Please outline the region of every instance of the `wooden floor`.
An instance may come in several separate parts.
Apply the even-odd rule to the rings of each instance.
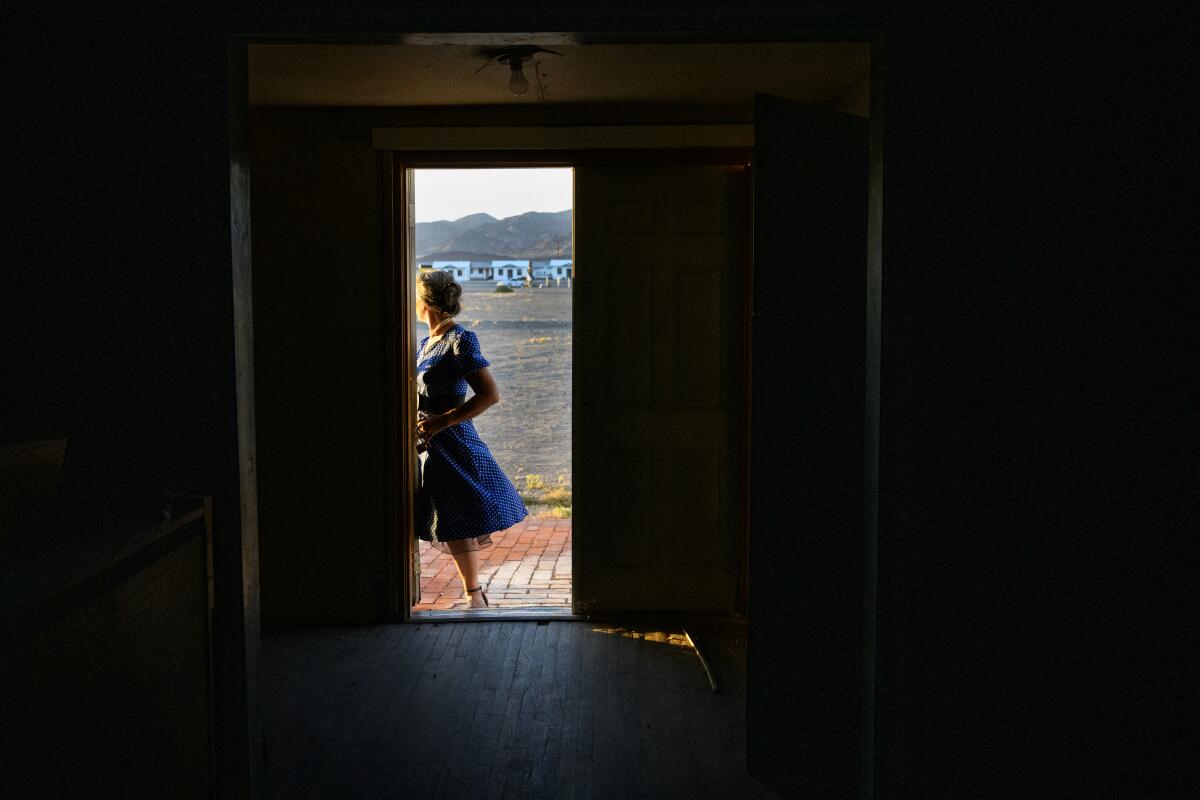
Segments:
[[[675,625],[566,621],[490,622],[272,629],[264,631],[261,682],[266,757],[264,780],[267,798],[670,798],[774,798],[744,771],[744,627],[687,623],[689,632],[714,670],[720,691],[714,694],[702,664]]]

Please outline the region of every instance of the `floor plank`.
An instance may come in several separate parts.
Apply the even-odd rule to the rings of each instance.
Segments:
[[[582,621],[553,620],[547,623],[512,621],[265,630],[261,677],[264,729],[269,747],[263,783],[268,798],[358,798],[391,797],[454,798],[771,798],[771,794],[746,775],[744,747],[744,652],[736,642],[704,651],[720,676],[722,692],[713,693],[691,648],[624,635],[608,626]]]

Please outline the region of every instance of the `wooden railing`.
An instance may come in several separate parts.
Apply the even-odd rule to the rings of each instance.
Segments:
[[[212,711],[211,626],[213,603],[211,515],[208,497],[186,498],[186,509],[147,531],[136,532],[111,558],[101,559],[68,583],[37,592],[6,612],[0,624],[0,686],[3,690],[0,733],[0,781],[14,797],[103,796],[151,796],[201,798],[211,797],[213,720]]]

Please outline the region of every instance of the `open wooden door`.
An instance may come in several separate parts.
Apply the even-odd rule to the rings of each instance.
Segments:
[[[732,612],[736,600],[738,531],[742,512],[744,319],[747,191],[745,164],[595,165],[575,167],[574,294],[574,600],[578,612],[681,610],[699,612]]]
[[[747,771],[783,797],[851,798],[859,796],[861,760],[865,373],[866,369],[868,121],[767,95],[756,96],[754,175],[754,231],[747,708]]]

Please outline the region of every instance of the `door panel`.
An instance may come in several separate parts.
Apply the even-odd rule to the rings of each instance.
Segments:
[[[672,453],[671,481],[673,516],[669,546],[680,564],[702,567],[720,561],[719,545],[722,541],[722,483],[720,451],[716,449],[700,450],[676,448]]]
[[[717,269],[703,272],[681,272],[676,275],[673,296],[675,300],[674,340],[687,345],[673,348],[672,390],[671,401],[674,407],[719,408],[722,404],[721,387],[726,376],[723,368],[721,344],[723,331],[722,319],[705,319],[692,309],[718,309],[723,307],[722,288],[723,272]]]
[[[732,611],[736,597],[737,543],[744,433],[729,421],[742,419],[743,389],[736,377],[742,375],[747,185],[743,165],[593,166],[575,167],[574,474],[574,593],[577,610],[585,612],[651,610]]]
[[[604,366],[607,406],[611,409],[649,409],[653,403],[654,349],[646,346],[645,331],[650,329],[655,319],[652,292],[627,291],[627,287],[635,287],[647,280],[648,270],[614,270],[605,275],[604,297],[623,297],[621,312],[604,314],[603,331],[606,339]]]
[[[783,797],[858,797],[861,750],[863,539],[868,132],[866,120],[760,94],[756,99],[753,302],[747,725],[748,771]]]
[[[642,451],[613,449],[605,454],[605,497],[623,498],[628,513],[607,515],[605,519],[605,535],[602,542],[602,566],[618,568],[651,566],[650,544],[653,532],[651,510],[653,506],[653,463]]]

